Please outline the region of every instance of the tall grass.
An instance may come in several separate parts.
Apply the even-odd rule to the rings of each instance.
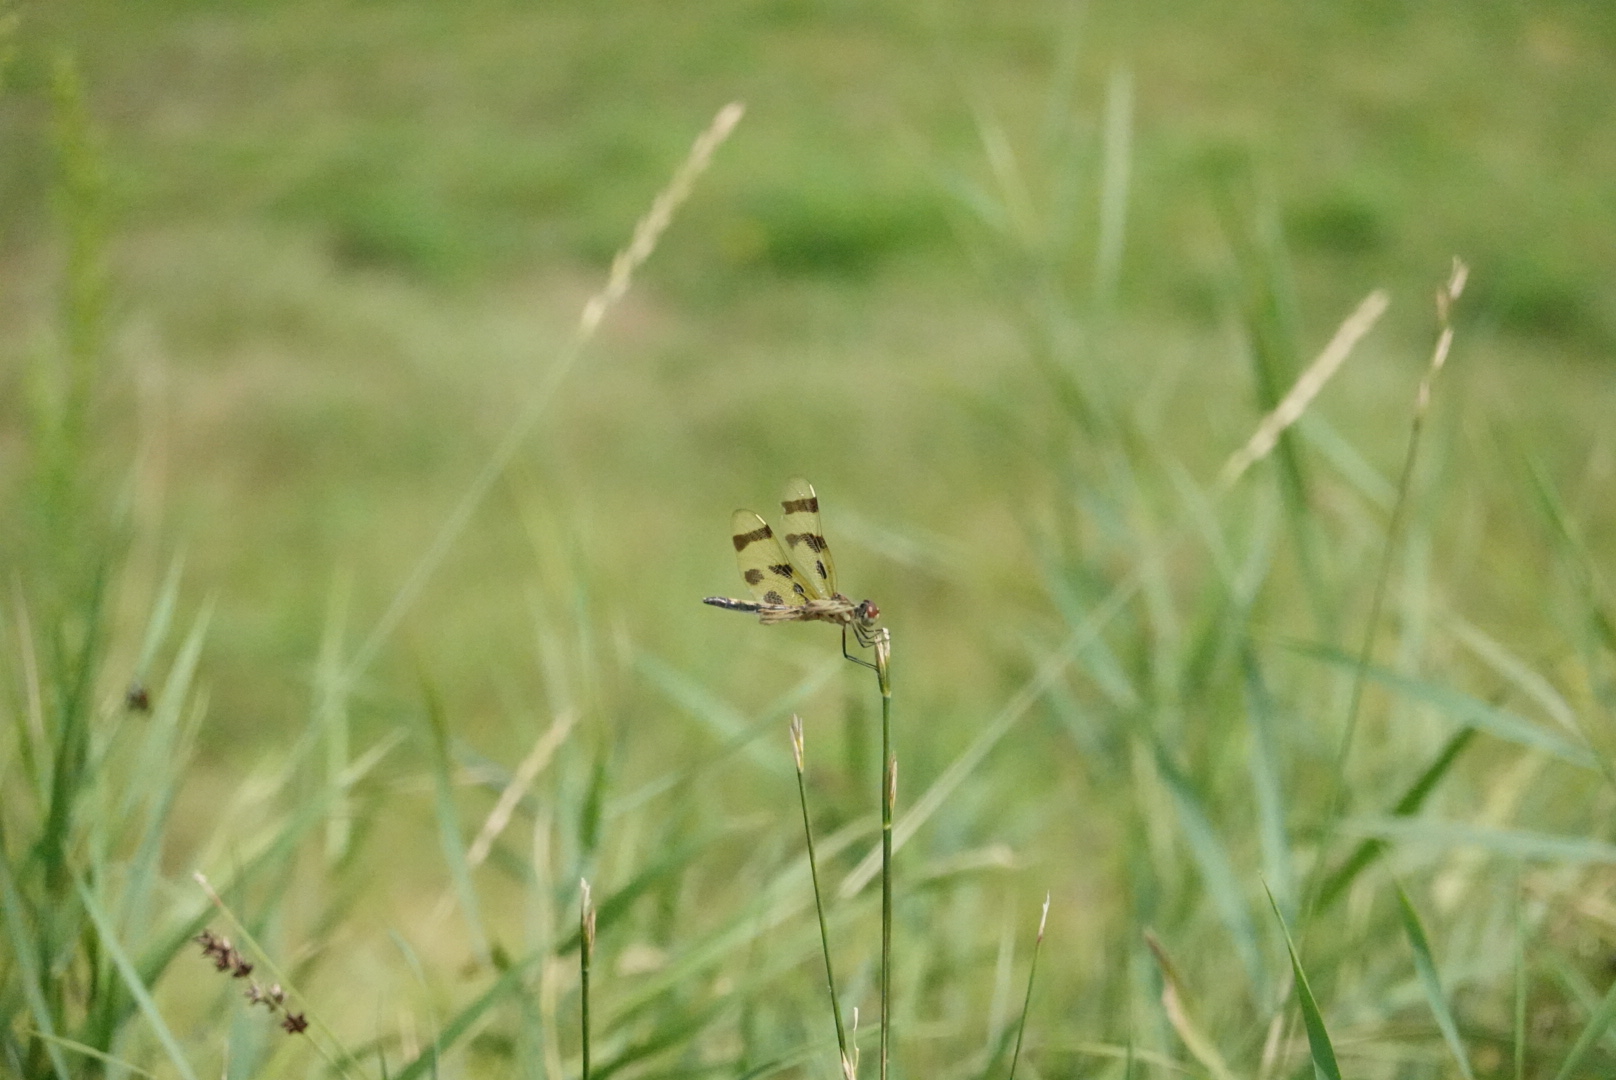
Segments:
[[[917,717],[894,731],[886,652],[878,653],[882,756],[876,809],[857,769],[808,777],[794,736],[803,855],[784,760],[757,742],[834,678],[834,658],[774,685],[739,671],[763,704],[745,709],[642,645],[594,603],[576,552],[532,524],[544,579],[531,600],[548,697],[513,766],[470,743],[422,655],[409,688],[377,687],[374,663],[555,401],[736,113],[726,112],[643,223],[375,623],[351,641],[350,586],[333,587],[307,715],[285,749],[214,797],[193,753],[208,711],[202,672],[212,605],[191,600],[177,561],[133,627],[114,612],[129,527],[97,410],[108,406],[108,222],[93,129],[73,67],[60,63],[51,80],[64,268],[58,330],[35,371],[25,529],[17,529],[5,644],[9,719],[0,767],[0,1069],[22,1077],[304,1075],[317,1065],[346,1076],[848,1076],[858,1068],[858,1003],[879,1002],[879,1072],[950,1080],[1015,1074],[1255,1076],[1604,1075],[1616,1068],[1608,1031],[1616,1001],[1597,951],[1607,935],[1614,617],[1597,546],[1535,447],[1509,447],[1509,510],[1536,523],[1548,565],[1541,626],[1485,626],[1448,559],[1477,503],[1459,403],[1410,380],[1359,322],[1322,387],[1306,361],[1315,320],[1294,290],[1279,211],[1248,176],[1218,181],[1228,255],[1222,302],[1253,405],[1212,431],[1185,421],[1198,402],[1139,405],[1155,388],[1107,366],[1123,341],[1134,79],[1112,77],[1097,139],[1060,111],[1031,155],[982,106],[983,185],[961,182],[961,228],[1021,332],[1034,392],[1019,400],[1011,499],[1035,557],[995,602],[1013,616],[1009,640],[986,641],[976,612],[953,612],[949,630],[989,657],[991,712]],[[187,944],[220,919],[279,984],[278,1026]],[[1412,434],[1397,458],[1332,419],[1330,393],[1367,371],[1392,386],[1378,404]],[[1014,984],[1017,896],[1053,883],[1055,924],[1037,934],[1022,992]],[[648,765],[629,745],[681,713],[695,718],[702,751]],[[940,702],[978,690],[935,668],[904,683]],[[1438,356],[1463,369],[1466,340],[1441,309]],[[1242,444],[1258,447],[1220,477],[1211,466]],[[915,797],[896,802],[898,744]],[[383,716],[387,733],[368,740],[355,716]],[[212,889],[198,890],[178,867],[206,869]],[[879,461],[872,468],[919,472],[927,462]],[[576,881],[593,882],[572,919]]]

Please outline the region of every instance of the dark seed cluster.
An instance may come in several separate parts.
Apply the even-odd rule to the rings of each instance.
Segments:
[[[262,1005],[272,1013],[281,1015],[280,1026],[289,1034],[300,1034],[308,1028],[308,1021],[304,1013],[291,1011],[286,1008],[286,992],[278,983],[265,987],[250,979],[244,996],[250,1005]],[[232,978],[250,978],[254,965],[244,957],[227,938],[205,929],[194,939],[201,947],[204,956],[210,959],[219,972],[229,972]]]

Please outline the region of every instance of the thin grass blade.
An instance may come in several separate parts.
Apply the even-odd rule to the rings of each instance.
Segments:
[[[467,848],[458,810],[454,803],[453,763],[449,749],[446,721],[435,693],[428,689],[424,721],[426,728],[435,795],[434,801],[440,844],[472,943],[472,948],[482,963],[490,963],[490,951],[466,854]]]
[[[1292,966],[1296,990],[1308,1037],[1316,1080],[1341,1080],[1341,1074],[1332,1043],[1284,918],[1271,892],[1268,893],[1270,904],[1282,931]]]
[[[29,922],[9,857],[0,846],[0,915],[3,915],[5,935],[11,946],[11,963],[15,979],[20,982],[34,1026],[45,1036],[55,1038],[55,1021],[45,995],[35,942],[30,939],[27,928]],[[71,1074],[55,1042],[46,1040],[45,1050],[58,1080],[69,1080]],[[0,1015],[0,1046],[11,1041],[13,1029],[11,1015]]]
[[[1247,977],[1248,987],[1258,1001],[1263,999],[1266,987],[1255,925],[1236,871],[1224,845],[1203,807],[1200,799],[1163,750],[1157,747],[1158,766],[1172,796],[1190,853],[1200,872],[1210,898],[1231,938]]]
[[[1616,982],[1613,982],[1603,999],[1590,1018],[1556,1073],[1554,1080],[1569,1080],[1577,1074],[1583,1058],[1602,1036],[1616,1017]]]
[[[1466,727],[1452,735],[1437,756],[1393,807],[1392,815],[1399,817],[1411,816],[1419,810],[1462,752],[1474,740],[1476,728]],[[1320,890],[1317,908],[1320,912],[1327,910],[1343,895],[1360,873],[1374,863],[1385,850],[1385,840],[1369,839],[1360,843],[1337,870],[1328,878]]]
[[[1442,987],[1428,939],[1418,914],[1404,888],[1399,884],[1396,889],[1405,934],[1413,951],[1416,970],[1426,997],[1443,1037],[1455,1059],[1461,1074],[1468,1080],[1474,1080],[1474,1074],[1456,1025],[1448,999]]]
[[[1296,898],[1285,802],[1278,764],[1281,759],[1274,703],[1255,653],[1248,643],[1241,656],[1247,706],[1245,711],[1253,742],[1253,751],[1247,756],[1256,806],[1265,877],[1284,910],[1292,910]]]
[[[78,897],[96,928],[99,939],[98,943],[121,976],[124,987],[134,999],[177,1074],[184,1080],[197,1080],[184,1053],[168,1026],[140,975],[123,948],[109,919],[87,887],[76,882]]]
[[[1562,836],[1526,830],[1502,829],[1440,819],[1351,819],[1342,824],[1343,831],[1372,835],[1387,840],[1428,845],[1444,849],[1472,846],[1509,858],[1561,863],[1616,865],[1616,844],[1585,837]]]
[[[1597,760],[1592,752],[1512,712],[1491,705],[1461,692],[1421,679],[1401,674],[1371,663],[1364,670],[1366,676],[1393,691],[1430,706],[1458,721],[1520,746],[1543,751],[1559,759],[1592,771],[1600,771]],[[1328,647],[1302,644],[1293,647],[1302,655],[1328,663],[1357,670],[1358,659]]]

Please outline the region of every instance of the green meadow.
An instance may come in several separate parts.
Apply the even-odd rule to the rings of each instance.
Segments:
[[[1578,1078],[1616,1075],[1616,439],[1616,11],[1599,2],[1280,3],[651,2],[26,0],[0,10],[0,1077],[669,1079]],[[700,600],[742,596],[729,515],[749,506],[780,528],[779,491],[795,475],[814,481],[842,593],[877,603],[890,638],[891,709],[827,623],[761,624]],[[1335,340],[1340,367],[1304,401],[1292,396]],[[897,763],[892,830],[883,829],[884,733]],[[729,102],[745,114],[689,155]],[[803,724],[801,785],[787,725]]]

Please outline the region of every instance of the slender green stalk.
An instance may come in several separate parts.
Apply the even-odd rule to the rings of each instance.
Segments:
[[[800,717],[793,715],[790,725],[790,735],[796,770],[814,898],[821,936],[826,973],[843,1074],[846,1080],[855,1080],[855,1067],[849,1053],[837,988],[832,965],[831,949],[817,866],[817,862],[806,797],[803,731]]]
[[[589,883],[584,878],[581,882],[580,922],[581,1022],[581,1080],[590,1080],[590,976],[592,956],[595,943],[596,913],[592,903]]]
[[[1042,909],[1040,922],[1030,965],[1026,991],[1007,1080],[1014,1080],[1016,1070],[1022,1046],[1031,999],[1038,960],[1043,942],[1051,896],[1047,893]]]
[[[882,730],[883,762],[882,801],[882,914],[881,947],[879,1080],[887,1080],[891,1031],[890,992],[892,925],[893,921],[891,868],[893,844],[893,825],[897,780],[897,765],[892,746],[891,733],[890,636],[884,635],[877,640],[875,648],[877,677],[882,700]]]

